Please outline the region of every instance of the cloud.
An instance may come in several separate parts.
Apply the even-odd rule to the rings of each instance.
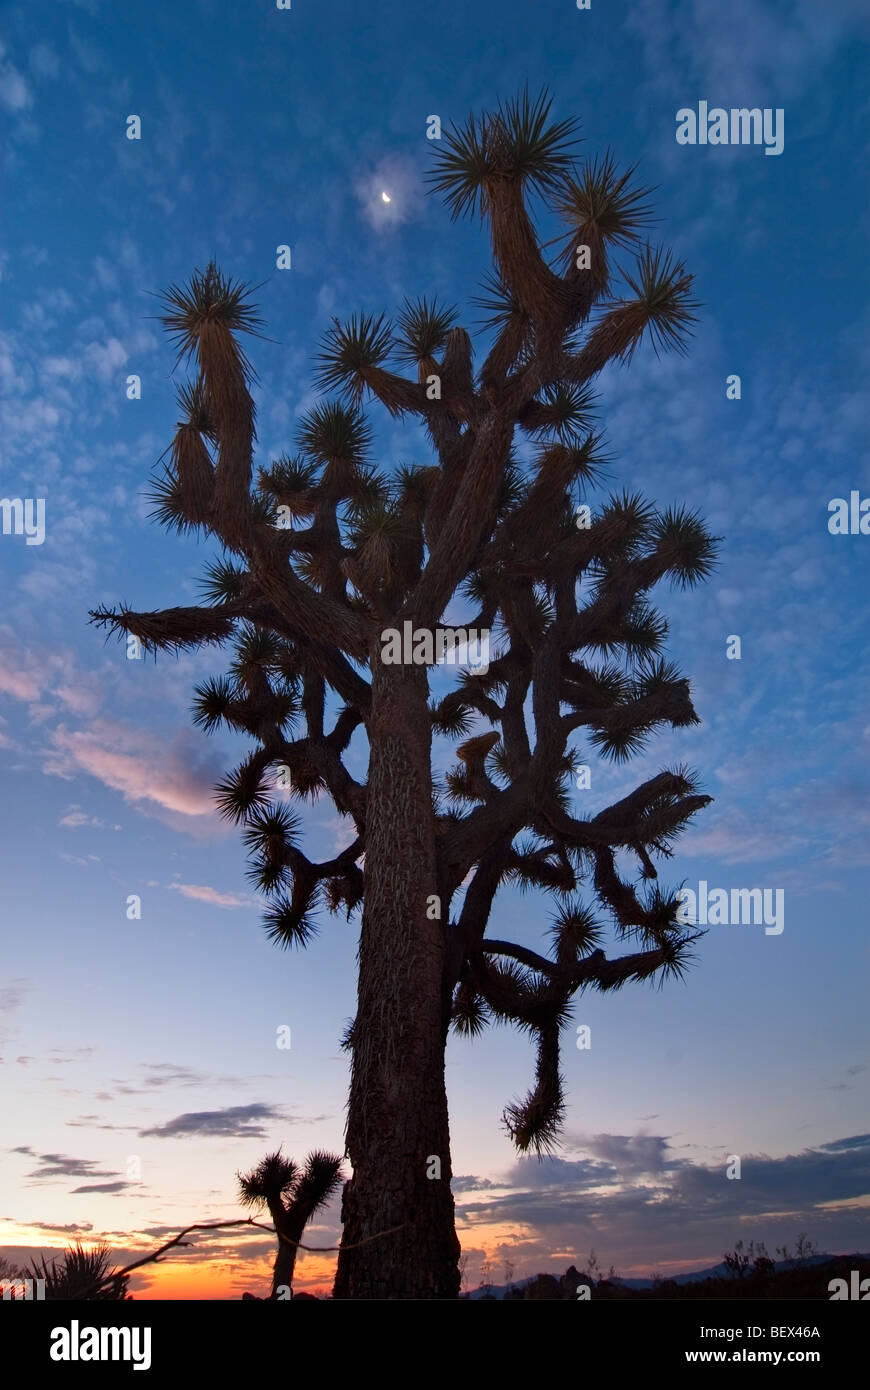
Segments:
[[[689,94],[696,87],[698,96],[729,105],[782,105],[783,100],[794,100],[822,73],[843,41],[863,23],[863,0],[840,0],[822,12],[813,0],[794,0],[760,6],[752,0],[733,0],[726,10],[715,0],[676,0],[663,23],[659,0],[635,0],[628,12],[626,27],[640,39],[650,85],[657,91]]]
[[[582,1149],[609,1163],[620,1177],[647,1174],[661,1173],[676,1166],[675,1161],[667,1155],[668,1141],[662,1136],[639,1133],[632,1136],[605,1134],[584,1138],[578,1137],[571,1142],[571,1147]]]
[[[55,78],[58,74],[60,69],[59,57],[51,46],[45,43],[37,43],[31,51],[29,57],[29,64],[32,71],[39,77]]]
[[[125,1125],[101,1123],[98,1114],[87,1114],[64,1122],[67,1127],[76,1127],[113,1132],[122,1132],[135,1129],[136,1125]]]
[[[157,1064],[142,1064],[142,1068],[146,1073],[144,1084],[148,1087],[202,1085],[206,1080],[206,1074],[192,1068],[166,1062]]]
[[[417,171],[409,161],[399,156],[384,156],[375,164],[360,172],[354,183],[354,191],[364,217],[368,224],[377,231],[392,229],[418,217],[424,205],[424,191]],[[390,201],[385,201],[384,193]]]
[[[110,1083],[114,1090],[96,1093],[95,1099],[105,1102],[112,1102],[120,1095],[144,1095],[163,1088],[187,1088],[232,1087],[248,1091],[269,1078],[263,1074],[236,1076],[213,1074],[182,1065],[165,1062],[154,1064],[139,1064],[137,1069],[140,1074],[133,1082],[127,1079],[113,1079]]]
[[[207,885],[170,883],[169,888],[180,892],[183,896],[208,903],[212,905],[226,909],[235,909],[253,906],[250,900],[237,894],[223,893]]]
[[[711,1262],[742,1235],[765,1240],[770,1248],[806,1229],[824,1249],[856,1249],[870,1238],[870,1135],[849,1136],[787,1156],[742,1155],[740,1181],[727,1179],[725,1159],[714,1165],[696,1164],[671,1154],[665,1136],[601,1134],[574,1142],[595,1156],[589,1160],[522,1159],[505,1175],[495,1191],[484,1191],[478,1200],[457,1201],[457,1216],[474,1227],[476,1239],[483,1239],[481,1227],[516,1230],[516,1250],[541,1264],[548,1252],[583,1251],[591,1244],[626,1273],[643,1261],[684,1268],[699,1260]]]
[[[0,43],[0,104],[12,113],[25,110],[32,105],[32,96],[28,82],[15,66],[5,58],[5,47]]]
[[[4,626],[0,632],[0,691],[32,707],[39,699],[54,698],[75,714],[89,716],[96,714],[104,697],[104,688],[95,673],[83,674],[77,671],[75,657],[70,649],[36,651],[19,643],[11,628]],[[39,713],[31,708],[31,715]]]
[[[62,1064],[72,1064],[92,1055],[98,1050],[95,1046],[90,1045],[69,1049],[50,1048],[46,1055],[53,1065]]]
[[[115,1194],[137,1185],[124,1181],[116,1181],[100,1184],[83,1185],[70,1190],[72,1195],[89,1192],[97,1192],[107,1194]]]
[[[451,1184],[451,1190],[455,1193],[487,1190],[499,1187],[498,1183],[488,1179],[471,1175],[452,1177]]]
[[[84,363],[88,370],[93,372],[101,381],[108,381],[126,364],[129,355],[123,344],[115,337],[110,337],[104,342],[93,342],[88,344],[84,352]]]
[[[189,731],[181,731],[168,746],[163,738],[101,719],[93,722],[88,730],[71,731],[62,725],[50,736],[55,751],[47,757],[44,767],[46,774],[69,778],[77,771],[84,771],[123,795],[125,800],[141,809],[157,806],[185,817],[204,816],[214,812],[213,787],[219,776],[219,768],[212,755],[204,752],[200,741]]]
[[[23,979],[14,979],[8,984],[0,988],[0,1013],[10,1013],[16,1010],[21,1006],[32,987]]]
[[[92,1232],[94,1228],[91,1222],[62,1224],[37,1222],[15,1222],[15,1225],[25,1229],[56,1234],[72,1234]],[[9,1221],[12,1218],[1,1218]]]
[[[31,702],[39,699],[40,689],[35,671],[17,665],[13,656],[7,650],[1,650],[0,656],[0,691],[24,702]]]
[[[86,826],[98,828],[105,828],[105,823],[97,817],[88,815],[74,802],[58,823],[61,827],[78,828]]]
[[[96,1167],[97,1160],[78,1159],[55,1153],[32,1155],[38,1159],[38,1166],[28,1173],[27,1177],[38,1181],[51,1180],[64,1177],[80,1177],[86,1179],[100,1177],[114,1179],[115,1175],[111,1170],[103,1170]]]
[[[282,1111],[276,1106],[258,1103],[243,1106],[227,1107],[218,1110],[186,1113],[180,1115],[162,1125],[140,1131],[140,1137],[172,1138],[193,1135],[245,1138],[263,1138],[268,1133],[262,1121],[284,1119]]]

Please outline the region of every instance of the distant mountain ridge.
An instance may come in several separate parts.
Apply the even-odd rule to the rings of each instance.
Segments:
[[[618,1287],[636,1291],[653,1289],[657,1283],[667,1282],[682,1285],[702,1282],[706,1280],[730,1279],[729,1271],[724,1261],[714,1266],[676,1275],[663,1275],[659,1278],[623,1278],[616,1276],[606,1282]],[[870,1264],[870,1253],[836,1254],[821,1253],[802,1260],[795,1259],[774,1261],[775,1273],[828,1264],[835,1261],[852,1261]],[[520,1280],[515,1280],[509,1285],[490,1285],[472,1290],[461,1296],[472,1301],[487,1297],[503,1301],[509,1289],[520,1290],[535,1282],[541,1276],[537,1274]],[[581,1280],[588,1279],[593,1286],[599,1281],[591,1276],[585,1276],[581,1270],[580,1275]],[[559,1280],[561,1276],[546,1276]]]

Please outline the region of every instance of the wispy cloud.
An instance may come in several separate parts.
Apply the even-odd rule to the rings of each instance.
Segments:
[[[33,103],[32,91],[24,75],[7,59],[5,47],[0,43],[0,104],[10,112],[15,113],[28,109]]]
[[[96,1160],[80,1159],[57,1153],[34,1154],[38,1161],[37,1166],[28,1173],[28,1178],[37,1181],[45,1181],[68,1177],[94,1178],[103,1177],[114,1179],[117,1175],[112,1171],[99,1168]]]
[[[69,779],[78,771],[85,772],[122,794],[125,800],[141,809],[158,807],[184,817],[198,817],[215,814],[213,788],[220,775],[220,768],[215,758],[189,730],[179,731],[169,745],[155,735],[100,719],[84,730],[70,730],[62,726],[51,734],[53,750],[45,759],[44,772]]]
[[[177,891],[187,898],[198,900],[225,909],[237,909],[255,906],[251,900],[241,895],[220,891],[212,887],[204,885],[177,883],[172,883],[168,885],[170,889]]]
[[[264,1138],[268,1132],[263,1122],[284,1119],[283,1113],[278,1107],[261,1103],[253,1103],[248,1105],[222,1108],[217,1110],[183,1113],[161,1125],[140,1131],[140,1137],[176,1138],[197,1135],[238,1138]]]

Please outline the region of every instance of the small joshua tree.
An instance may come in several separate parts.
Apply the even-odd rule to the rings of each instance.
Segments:
[[[253,740],[253,752],[219,788],[221,810],[244,828],[256,884],[271,900],[265,924],[279,946],[304,946],[315,930],[317,909],[361,915],[357,1013],[346,1040],[353,1057],[346,1141],[353,1174],[345,1190],[337,1298],[452,1298],[459,1290],[444,1060],[449,1028],[473,1037],[490,1021],[511,1021],[536,1043],[536,1075],[530,1093],[505,1108],[505,1124],[519,1150],[542,1152],[556,1143],[564,1107],[558,1042],[576,992],[681,974],[696,934],[680,922],[678,892],[658,884],[658,867],[691,817],[709,801],[685,766],[664,768],[612,805],[571,804],[577,768],[592,759],[627,761],[659,729],[697,724],[688,681],[662,654],[668,625],[649,599],[661,581],[688,588],[709,575],[716,546],[697,514],[681,506],[662,511],[627,490],[587,505],[605,463],[591,384],[608,363],[627,362],[647,337],[656,349],[683,349],[694,318],[690,276],[667,252],[644,246],[645,193],[607,157],[576,165],[572,121],[551,121],[549,98],[524,95],[443,135],[432,179],[454,216],[478,213],[489,226],[495,270],[487,282],[484,354],[479,362],[454,310],[427,297],[403,305],[394,323],[364,312],[329,330],[320,358],[320,384],[340,397],[317,404],[301,421],[297,453],[254,468],[255,425],[251,367],[238,339],[262,326],[245,289],[212,266],[167,293],[164,322],[197,372],[180,393],[181,416],[156,501],[165,525],[215,538],[226,553],[206,571],[203,604],[157,612],[99,609],[92,618],[154,652],[235,642],[229,673],[198,687],[194,718],[206,731],[229,726]],[[499,647],[486,672],[468,673],[436,699],[426,664],[385,662],[384,634],[409,629],[429,640],[450,604],[467,606],[474,630],[493,632]],[[555,898],[551,949],[537,950],[487,933],[500,888],[513,883]],[[365,398],[425,426],[432,457],[413,468],[373,468]],[[276,770],[297,805],[327,795],[351,829],[348,847],[321,863],[308,858],[300,842],[300,818],[276,796]],[[568,229],[554,261],[545,257],[531,211],[535,200]],[[443,779],[432,766],[434,739],[445,740],[455,761]],[[367,774],[353,776],[348,751],[353,738],[368,748]],[[615,290],[617,251],[633,253],[622,297]]]
[[[342,1181],[341,1158],[319,1151],[311,1152],[302,1168],[278,1150],[264,1157],[258,1165],[245,1175],[238,1174],[241,1202],[248,1206],[266,1206],[272,1218],[278,1239],[278,1250],[273,1271],[271,1298],[288,1297],[282,1291],[291,1289],[298,1247],[306,1224],[337,1190]]]

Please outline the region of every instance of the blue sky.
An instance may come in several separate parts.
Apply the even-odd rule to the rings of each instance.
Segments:
[[[397,309],[406,295],[439,294],[472,326],[489,247],[478,224],[455,223],[422,183],[432,153],[426,118],[456,121],[528,86],[550,86],[556,116],[581,118],[580,158],[608,149],[656,187],[654,236],[687,262],[703,305],[689,357],[657,359],[648,347],[598,380],[614,486],[699,508],[724,542],[717,575],[699,591],[661,598],[671,623],[670,651],[690,677],[702,725],[659,740],[628,767],[596,766],[591,791],[577,793],[578,815],[599,809],[663,766],[689,761],[715,800],[684,835],[666,881],[785,890],[785,932],[767,937],[760,926],[711,927],[686,983],[578,1000],[574,1019],[593,1028],[589,1052],[564,1039],[569,1114],[560,1158],[518,1162],[498,1123],[503,1104],[527,1089],[533,1062],[527,1042],[500,1028],[474,1044],[451,1043],[449,1069],[457,1198],[473,1283],[484,1252],[531,1272],[581,1259],[591,1247],[625,1274],[711,1263],[741,1235],[775,1244],[803,1229],[832,1251],[870,1247],[866,899],[868,856],[867,537],[828,534],[829,500],[868,494],[867,32],[861,3],[597,3],[583,13],[569,0],[354,4],[118,6],[78,0],[58,10],[7,4],[0,73],[4,144],[0,343],[3,497],[46,498],[45,544],[0,534],[0,746],[3,885],[0,1068],[4,1113],[17,1117],[0,1158],[0,1246],[52,1245],[69,1232],[106,1233],[120,1252],[189,1222],[235,1215],[234,1174],[280,1141],[290,1153],[341,1147],[347,1066],[337,1042],[353,1009],[355,928],[328,920],[307,954],[281,955],[268,943],[247,883],[242,841],[213,814],[210,789],[242,747],[190,728],[192,685],[222,667],[214,652],[134,663],[87,624],[88,609],[122,600],[144,609],[194,602],[210,546],[164,534],[148,518],[147,481],[176,421],[172,354],[150,296],[215,256],[225,271],[255,284],[271,341],[255,343],[260,460],[292,448],[299,418],[314,402],[313,355],[332,315]],[[784,109],[785,149],[676,145],[676,111],[699,103]],[[229,1296],[266,1270],[269,1241],[213,1243],[178,1262],[163,1289]],[[425,437],[371,409],[381,465],[427,460]],[[549,904],[504,894],[497,933],[539,943]],[[339,820],[323,802],[307,814],[314,852],[345,842]],[[299,1275],[326,1283],[330,1262],[308,1257]],[[311,1239],[331,1245],[339,1228],[332,1208]],[[726,1155],[743,1156],[741,1182],[724,1180]],[[127,895],[142,896],[142,921],[126,920]],[[741,400],[725,400],[727,374],[741,375]],[[141,401],[125,398],[128,374],[141,376]],[[128,115],[141,117],[142,140],[125,139]],[[275,269],[280,244],[292,247],[292,270]],[[278,1026],[292,1027],[292,1049],[275,1049]],[[741,661],[726,660],[726,638],[741,637]]]

